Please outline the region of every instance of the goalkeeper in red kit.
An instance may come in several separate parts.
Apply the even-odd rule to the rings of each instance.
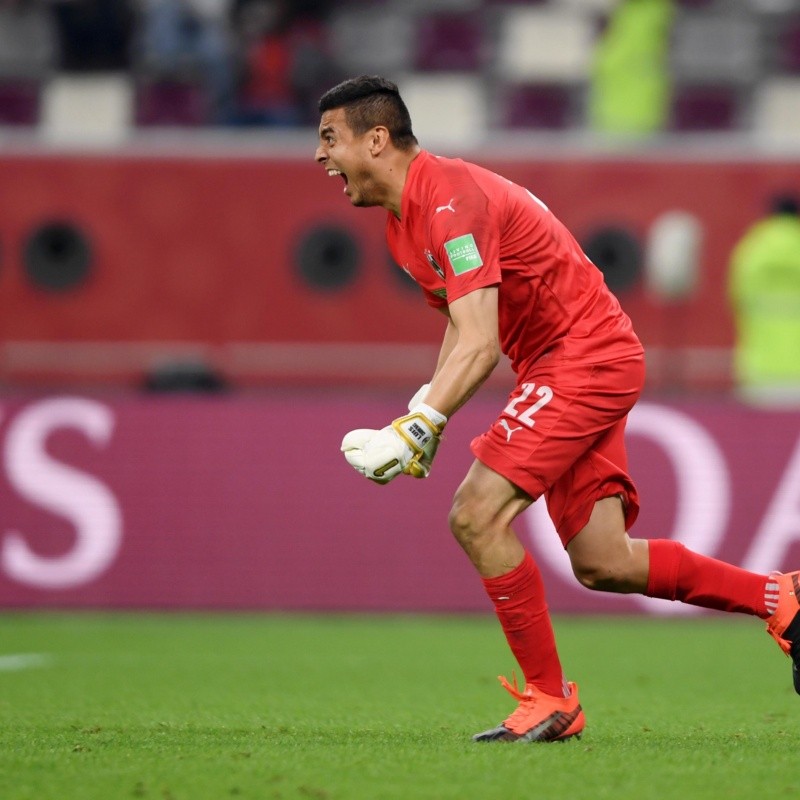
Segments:
[[[505,352],[518,379],[496,421],[470,444],[475,459],[454,497],[449,526],[480,576],[525,680],[521,687],[500,679],[518,705],[501,724],[473,737],[477,741],[554,741],[580,735],[586,724],[576,684],[564,679],[538,566],[511,528],[516,517],[542,496],[580,583],[593,590],[640,594],[763,618],[771,635],[792,659],[795,689],[800,693],[800,573],[759,575],[691,551],[675,540],[635,539],[627,535],[638,514],[638,492],[628,472],[624,436],[626,418],[640,394],[645,375],[643,349],[625,313],[577,242],[539,198],[503,177],[463,160],[437,157],[420,148],[397,86],[381,77],[361,76],[341,83],[322,95],[317,160],[330,176],[340,176],[349,202],[358,207],[381,206],[387,209],[386,236],[394,260],[418,283],[429,305],[443,313],[447,324],[433,377],[409,403],[409,411],[382,428],[350,431],[341,447],[349,464],[371,481],[384,484],[400,476],[427,477],[446,421],[477,391]]]

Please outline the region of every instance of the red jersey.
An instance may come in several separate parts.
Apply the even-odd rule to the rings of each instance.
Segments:
[[[575,239],[540,200],[525,189],[488,170],[462,160],[437,157],[424,150],[411,162],[402,196],[400,221],[389,212],[386,231],[388,247],[394,259],[422,287],[429,305],[439,308],[479,288],[498,286],[499,339],[517,374],[524,374],[530,365],[550,350],[565,358],[597,363],[643,352],[630,320],[606,286],[602,274],[582,251]]]

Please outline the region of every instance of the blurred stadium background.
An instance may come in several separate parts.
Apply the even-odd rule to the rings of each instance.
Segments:
[[[4,608],[38,607],[479,610],[486,602],[445,527],[449,499],[469,461],[468,440],[492,419],[509,386],[505,366],[454,421],[430,481],[381,489],[357,480],[337,453],[343,431],[395,418],[433,366],[442,325],[388,258],[380,211],[355,211],[313,162],[317,97],[327,86],[356,73],[381,73],[399,82],[424,147],[478,161],[531,188],[573,230],[631,316],[648,351],[648,396],[630,422],[631,461],[645,501],[638,534],[670,536],[755,569],[787,568],[800,557],[800,406],[755,407],[739,399],[732,366],[737,330],[727,291],[730,253],[776,193],[800,192],[800,3],[796,0],[537,0],[376,0],[365,2],[226,0],[1,0],[0,13],[0,602]],[[555,611],[644,611],[653,607],[628,598],[598,601],[574,585],[539,508],[523,522],[548,575]],[[419,511],[409,531],[405,507]]]

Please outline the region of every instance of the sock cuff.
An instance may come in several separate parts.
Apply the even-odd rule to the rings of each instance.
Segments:
[[[481,579],[487,593],[492,600],[496,600],[498,596],[521,592],[538,574],[538,568],[530,552],[526,550],[522,562],[509,572],[497,577]]]
[[[649,567],[648,580],[646,592],[647,596],[672,600],[676,600],[677,583],[680,565],[685,548],[683,544],[677,541],[660,539],[649,541]]]

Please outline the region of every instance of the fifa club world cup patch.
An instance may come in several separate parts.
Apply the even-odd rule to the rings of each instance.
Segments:
[[[466,234],[446,242],[444,246],[447,252],[453,271],[456,275],[460,275],[478,268],[482,266],[483,262],[472,234]]]

